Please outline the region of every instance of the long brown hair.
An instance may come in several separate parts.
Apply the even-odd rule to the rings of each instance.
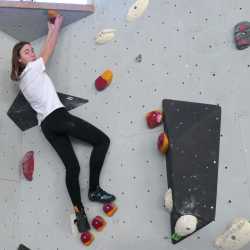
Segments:
[[[23,64],[19,62],[20,56],[20,51],[24,45],[29,44],[30,44],[30,42],[22,41],[20,42],[19,42],[13,47],[12,54],[12,68],[10,76],[11,80],[15,81],[19,81],[20,79],[19,77],[24,69],[26,65]]]

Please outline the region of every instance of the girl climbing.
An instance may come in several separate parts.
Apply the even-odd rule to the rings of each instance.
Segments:
[[[45,137],[55,150],[61,159],[66,169],[66,186],[76,214],[76,222],[79,232],[89,231],[90,227],[81,199],[79,180],[80,165],[74,151],[69,137],[75,137],[92,145],[93,149],[91,153],[89,165],[90,165],[89,187],[88,196],[89,200],[103,203],[110,202],[115,200],[115,196],[104,191],[99,184],[99,179],[104,160],[110,144],[110,138],[96,127],[85,121],[69,113],[61,102],[56,92],[53,82],[46,72],[46,65],[55,48],[59,35],[63,19],[62,15],[58,15],[55,19],[54,23],[48,22],[48,33],[39,57],[37,57],[31,43],[24,41],[18,42],[14,47],[12,53],[12,61],[11,80],[19,82],[19,87],[25,97],[37,114],[38,123]]]

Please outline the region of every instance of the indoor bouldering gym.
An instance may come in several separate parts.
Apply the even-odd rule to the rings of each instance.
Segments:
[[[1,144],[0,159],[0,250],[78,250],[82,249],[105,250],[250,250],[250,128],[250,86],[248,82],[250,74],[250,2],[245,0],[241,1],[149,0],[40,0],[34,1],[0,0],[0,140]]]

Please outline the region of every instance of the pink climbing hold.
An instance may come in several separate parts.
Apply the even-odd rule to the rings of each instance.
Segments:
[[[245,39],[239,39],[238,41],[237,39],[238,45],[242,46],[243,45],[249,45],[249,42]]]
[[[24,156],[22,160],[22,164],[23,174],[27,180],[32,181],[33,177],[34,167],[34,151],[28,151]]]
[[[248,27],[248,26],[244,24],[240,24],[239,29],[240,32],[245,32],[245,31]]]

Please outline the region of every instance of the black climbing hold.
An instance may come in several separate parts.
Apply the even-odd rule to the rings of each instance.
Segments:
[[[20,244],[18,248],[18,250],[31,250],[29,248],[22,244]]]
[[[142,55],[140,53],[136,58],[136,60],[135,58],[136,62],[140,63],[142,60]]]

